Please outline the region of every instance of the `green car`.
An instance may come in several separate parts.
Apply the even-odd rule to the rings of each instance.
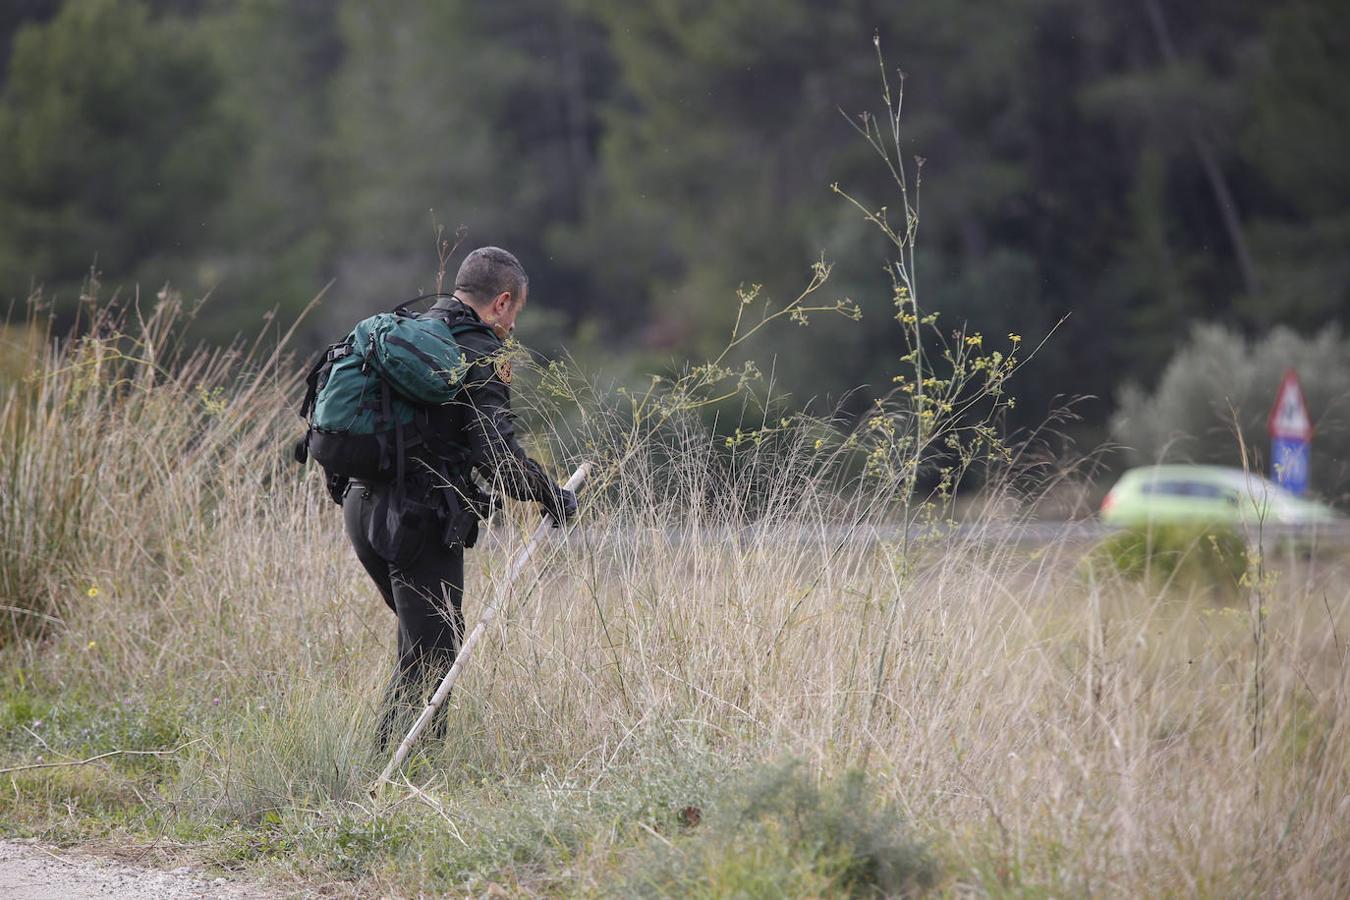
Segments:
[[[1341,518],[1333,509],[1319,502],[1300,498],[1258,474],[1228,467],[1172,464],[1143,467],[1128,470],[1107,494],[1101,506],[1100,518],[1106,524],[1124,526],[1186,522],[1229,523],[1248,528],[1264,525],[1306,526],[1337,521]]]

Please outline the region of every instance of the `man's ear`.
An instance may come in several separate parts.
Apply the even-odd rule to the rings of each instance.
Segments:
[[[508,290],[498,295],[493,302],[492,309],[499,315],[504,314],[511,306],[514,301],[514,297]]]

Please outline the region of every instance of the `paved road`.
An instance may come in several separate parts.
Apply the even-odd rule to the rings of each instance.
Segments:
[[[828,525],[821,527],[789,526],[770,523],[758,523],[741,527],[689,528],[670,527],[662,529],[636,530],[623,535],[628,539],[661,539],[676,545],[695,540],[732,543],[744,546],[756,543],[791,544],[802,546],[836,546],[844,541],[864,545],[876,542],[900,542],[905,530],[897,525],[865,525],[851,528],[845,525]],[[1093,520],[1070,522],[988,522],[971,525],[960,525],[936,531],[930,526],[916,526],[910,529],[911,536],[920,537],[937,533],[943,541],[1035,547],[1058,543],[1085,544],[1099,540],[1120,530]],[[1258,532],[1254,529],[1248,530],[1248,540],[1253,543],[1259,539],[1269,547],[1286,538],[1296,538],[1301,544],[1329,548],[1350,547],[1350,521],[1330,525],[1306,526],[1267,525]],[[572,543],[583,543],[596,537],[583,523],[570,534]]]

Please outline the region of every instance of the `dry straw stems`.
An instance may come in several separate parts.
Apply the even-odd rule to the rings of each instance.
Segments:
[[[1263,582],[1265,642],[1252,644],[1249,607],[1084,574],[1076,543],[1023,544],[1016,515],[972,510],[963,529],[936,540],[898,541],[894,505],[822,460],[816,425],[777,423],[772,439],[728,449],[689,415],[670,415],[636,441],[631,417],[593,407],[566,422],[555,456],[594,454],[602,463],[582,525],[569,543],[522,582],[488,636],[483,666],[469,669],[451,700],[451,735],[409,777],[469,837],[482,811],[453,802],[470,780],[537,778],[567,786],[577,804],[614,772],[696,758],[729,769],[797,756],[817,778],[861,766],[941,860],[939,889],[1063,893],[1342,896],[1350,889],[1350,776],[1347,560],[1331,555],[1268,561],[1280,577]],[[29,373],[3,388],[3,601],[16,612],[3,654],[8,671],[75,695],[176,698],[190,747],[165,792],[191,801],[174,813],[237,822],[274,810],[321,818],[349,805],[378,769],[371,711],[389,663],[393,621],[356,565],[315,473],[298,471],[285,457],[295,383],[284,366],[245,352],[173,355],[169,305],[144,320],[39,351]],[[472,621],[532,523],[504,517],[471,558],[466,612]],[[595,832],[579,867],[620,865],[603,849],[642,830]],[[1252,664],[1264,671],[1262,724],[1253,747]]]

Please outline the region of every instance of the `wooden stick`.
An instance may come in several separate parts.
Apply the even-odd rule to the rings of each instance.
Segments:
[[[451,668],[445,675],[432,698],[397,749],[376,783],[375,789],[388,782],[395,770],[403,763],[411,749],[447,697],[489,624],[495,618],[505,593],[505,589],[486,608],[481,618],[461,647]],[[547,533],[554,527],[552,517],[546,515],[522,550],[517,555],[507,573],[505,585],[508,590],[529,561]],[[590,463],[583,463],[564,484],[565,489],[575,492],[590,471]]]

